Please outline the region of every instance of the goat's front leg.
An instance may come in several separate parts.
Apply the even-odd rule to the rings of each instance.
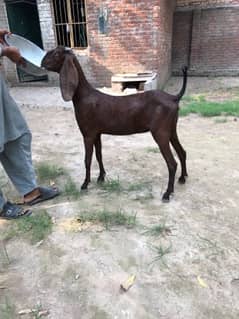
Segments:
[[[90,171],[92,158],[93,150],[94,139],[86,137],[85,139],[84,137],[85,153],[85,162],[86,174],[84,182],[81,187],[82,191],[84,189],[87,189],[87,187],[90,181]]]
[[[101,139],[101,135],[98,135],[95,141],[94,146],[95,144],[96,157],[99,165],[100,173],[97,180],[98,183],[104,182],[105,177],[106,173],[103,165],[102,156],[102,148]]]

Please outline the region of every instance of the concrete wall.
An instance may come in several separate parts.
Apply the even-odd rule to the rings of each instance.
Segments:
[[[196,75],[239,75],[239,69],[239,5],[238,1],[188,1],[178,0],[177,8],[174,17],[173,46],[173,53],[172,58],[173,62],[173,73],[179,73],[181,66],[185,64],[189,65],[191,74]]]

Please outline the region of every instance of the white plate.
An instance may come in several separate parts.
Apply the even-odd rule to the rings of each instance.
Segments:
[[[25,67],[21,66],[20,68],[26,72],[30,74],[37,75],[41,75],[46,74],[46,71],[41,68],[41,62],[46,53],[47,52],[43,50],[35,44],[28,40],[18,35],[14,34],[6,34],[4,39],[7,44],[7,45],[17,47],[20,52],[21,55],[26,61],[27,62]]]

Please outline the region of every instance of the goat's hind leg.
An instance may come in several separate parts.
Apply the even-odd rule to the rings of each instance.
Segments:
[[[104,182],[106,173],[104,167],[102,159],[102,150],[101,137],[99,134],[96,139],[94,144],[95,146],[96,156],[99,166],[100,172],[98,177],[97,182],[100,183]]]
[[[170,196],[174,191],[174,185],[175,177],[177,166],[177,164],[171,151],[169,142],[169,138],[166,132],[164,135],[163,133],[157,134],[158,133],[154,134],[153,135],[153,136],[158,145],[163,156],[167,164],[169,174],[168,185],[166,192],[163,194],[162,201],[165,202],[169,202],[170,198]]]
[[[179,141],[176,130],[175,131],[170,139],[170,141],[174,148],[179,158],[181,165],[181,176],[180,176],[178,181],[180,184],[184,184],[186,181],[185,177],[189,176],[188,175],[187,173],[186,162],[186,152],[183,148]]]
[[[84,136],[85,154],[85,162],[86,174],[84,182],[81,187],[82,190],[87,189],[88,185],[90,181],[90,171],[92,158],[93,150],[94,139],[90,138],[85,138]]]

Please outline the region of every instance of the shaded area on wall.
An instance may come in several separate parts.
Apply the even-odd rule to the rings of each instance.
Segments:
[[[174,18],[173,41],[172,59],[173,73],[176,74],[180,73],[181,66],[187,64],[192,75],[239,75],[239,69],[239,7],[224,7],[220,8],[200,9],[175,12]]]
[[[40,47],[43,48],[42,40],[41,35],[40,25],[36,0],[32,0],[28,2],[22,1],[6,1],[6,7],[9,25],[9,27],[11,32],[22,36],[27,39],[31,41]],[[18,75],[21,82],[36,81],[47,80],[47,76],[34,76],[27,73],[17,68]]]

